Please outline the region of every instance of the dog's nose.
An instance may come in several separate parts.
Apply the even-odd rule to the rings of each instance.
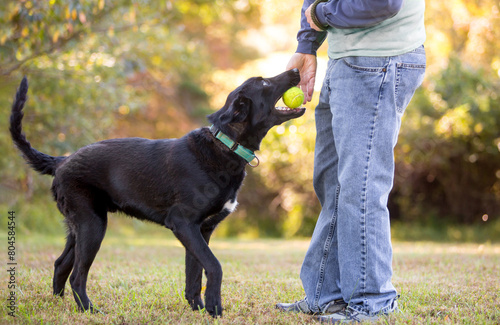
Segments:
[[[295,68],[290,71],[294,74],[290,76],[294,79],[293,83],[297,83],[297,84],[299,83],[301,78],[300,77],[300,73],[298,69],[296,68]]]

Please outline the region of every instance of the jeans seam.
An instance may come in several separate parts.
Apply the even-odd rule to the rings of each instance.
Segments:
[[[399,103],[398,98],[401,79],[401,75],[404,69],[407,70],[419,70],[424,69],[425,72],[425,69],[426,65],[424,64],[420,64],[400,63],[396,63],[396,75],[395,79],[394,96],[394,105],[396,109],[396,113],[403,114],[406,107],[405,105]]]
[[[331,242],[333,238],[336,222],[338,211],[338,200],[340,192],[340,187],[341,186],[337,185],[336,192],[336,199],[335,208],[330,222],[329,231],[325,243],[322,257],[320,267],[320,272],[316,288],[316,292],[315,296],[313,309],[321,310],[319,303],[319,299],[321,295],[321,292],[324,280],[326,262],[329,256],[331,246]]]
[[[401,62],[396,64],[397,68],[418,69],[424,69],[426,68],[426,64],[419,64],[407,63]]]
[[[379,109],[383,94],[383,89],[389,68],[386,68],[383,74],[382,80],[379,89],[379,94],[377,103],[373,114],[373,118],[370,132],[368,148],[367,147],[366,165],[364,173],[364,182],[362,192],[362,211],[360,223],[361,231],[361,278],[360,289],[366,305],[367,299],[365,296],[366,291],[367,271],[366,273],[367,265],[367,249],[366,222],[366,217],[367,213],[366,209],[367,203],[367,191],[370,166],[371,156],[375,134],[376,126],[378,119]]]
[[[327,77],[325,79],[326,83],[326,87],[328,91],[328,96],[329,98],[331,93],[330,80],[331,80],[330,78],[331,72],[333,68],[336,64],[339,61],[337,60],[333,60],[335,61],[331,61],[331,62],[327,68],[325,76]]]
[[[403,112],[403,108],[398,107],[397,102],[398,95],[399,91],[400,80],[401,74],[401,70],[399,65],[397,65],[396,68],[395,86],[394,97],[394,102],[395,100],[394,106],[396,107],[396,111],[399,113],[401,113]]]
[[[364,67],[352,64],[353,63],[348,62],[346,58],[343,58],[342,60],[346,66],[354,70],[356,70],[364,72],[369,72],[376,73],[383,72],[385,68],[381,67]]]

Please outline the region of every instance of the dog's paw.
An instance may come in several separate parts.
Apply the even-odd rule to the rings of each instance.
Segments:
[[[107,315],[102,311],[103,310],[97,308],[93,306],[91,306],[93,307],[89,309],[90,313],[95,314]]]
[[[223,310],[221,304],[214,306],[210,308],[208,307],[206,307],[206,310],[213,318],[222,317],[222,312]]]
[[[193,311],[199,311],[204,309],[205,307],[203,302],[200,296],[198,296],[196,297],[188,300],[189,304],[191,307]]]
[[[60,290],[58,290],[54,289],[53,294],[54,296],[64,298],[64,288]]]
[[[90,305],[85,308],[82,308],[82,306],[79,306],[79,310],[84,313],[96,314],[100,314],[105,315],[105,313],[101,310],[96,307],[91,303],[90,304]]]

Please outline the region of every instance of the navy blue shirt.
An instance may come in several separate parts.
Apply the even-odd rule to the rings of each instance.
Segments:
[[[371,27],[387,19],[396,15],[400,10],[403,4],[403,0],[332,0],[317,5],[316,10],[316,16],[322,25],[342,29]],[[311,28],[304,14],[305,11],[315,0],[305,0],[302,8],[301,27],[297,35],[298,45],[297,52],[316,55],[317,49],[321,46],[327,35],[327,31],[319,32]]]

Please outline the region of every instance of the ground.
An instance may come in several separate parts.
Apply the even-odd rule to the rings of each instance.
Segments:
[[[69,294],[63,299],[51,295],[53,264],[65,245],[63,237],[39,236],[23,236],[17,239],[16,307],[15,318],[8,315],[6,305],[2,302],[0,323],[39,324],[273,324],[316,324],[311,316],[279,313],[274,307],[276,303],[298,300],[304,297],[298,276],[302,260],[308,245],[308,240],[263,240],[214,239],[211,246],[222,265],[224,273],[222,292],[224,317],[215,320],[203,311],[192,312],[184,299],[184,250],[172,236],[156,236],[112,234],[105,239],[89,276],[88,295],[105,314],[78,313],[73,297]],[[400,302],[401,312],[381,320],[379,324],[500,324],[500,244],[463,244],[419,242],[394,242],[394,273],[393,282],[401,295]],[[8,274],[3,273],[2,297],[8,297]],[[68,283],[65,291],[71,292]]]

